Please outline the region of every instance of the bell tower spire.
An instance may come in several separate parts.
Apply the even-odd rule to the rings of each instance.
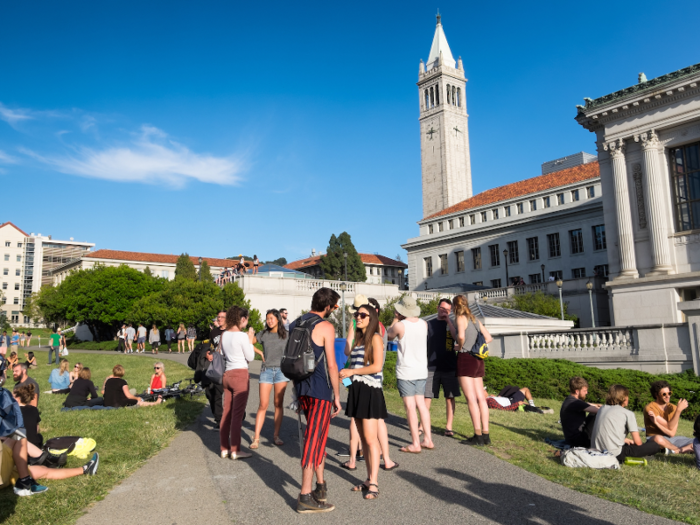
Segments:
[[[461,59],[456,62],[449,47],[438,11],[435,31],[428,59],[424,66],[421,60],[418,84],[419,92],[423,202],[423,218],[428,217],[472,196],[472,188],[468,129],[468,115],[466,111],[466,80]]]

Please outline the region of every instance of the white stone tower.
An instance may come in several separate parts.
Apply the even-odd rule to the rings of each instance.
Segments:
[[[465,85],[466,81],[461,57],[456,64],[449,47],[441,23],[441,17],[437,14],[437,24],[427,64],[420,62],[418,87],[419,91],[422,173],[423,218],[428,217],[472,196],[471,172]]]

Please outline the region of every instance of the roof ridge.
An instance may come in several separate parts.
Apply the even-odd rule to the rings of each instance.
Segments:
[[[24,235],[25,237],[29,237],[29,235],[14,224],[12,222],[8,221],[0,225],[0,228],[4,227],[8,225],[13,227],[18,231]]]

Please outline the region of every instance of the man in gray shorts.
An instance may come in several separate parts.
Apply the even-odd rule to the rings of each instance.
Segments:
[[[137,352],[145,353],[145,345],[147,330],[140,322],[137,331]]]
[[[129,324],[127,329],[126,330],[127,339],[126,343],[127,349],[127,353],[133,353],[133,350],[132,345],[136,334],[136,330],[133,328],[132,324]]]
[[[456,375],[457,357],[454,348],[453,334],[457,332],[450,317],[452,306],[450,299],[443,298],[439,301],[437,318],[428,321],[428,339],[427,343],[428,361],[428,375],[425,392],[425,402],[429,410],[433,398],[439,399],[441,385],[443,390],[446,402],[446,425],[445,436],[454,436],[452,428],[456,403],[455,398],[460,396],[459,382]]]

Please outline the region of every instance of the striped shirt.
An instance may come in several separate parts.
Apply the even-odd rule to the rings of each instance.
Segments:
[[[363,382],[371,387],[382,389],[383,377],[383,372],[381,369],[378,373],[362,375],[353,375],[351,380]],[[350,357],[351,369],[356,369],[364,367],[365,347],[363,346],[358,346],[352,349]]]

